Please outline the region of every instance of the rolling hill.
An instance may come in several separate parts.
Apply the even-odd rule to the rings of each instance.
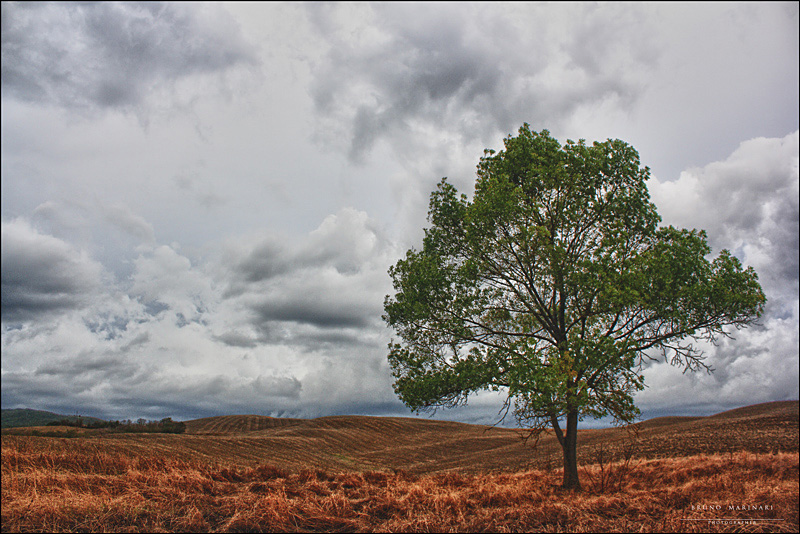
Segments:
[[[578,454],[585,492],[574,494],[560,489],[561,451],[553,435],[544,434],[535,447],[517,430],[411,418],[343,416],[309,419],[281,419],[252,415],[215,417],[186,421],[187,434],[115,434],[89,428],[74,437],[30,435],[40,427],[2,430],[3,532],[111,532],[375,531],[510,532],[727,532],[746,524],[752,532],[798,532],[798,400],[749,406],[706,417],[659,417],[622,429],[580,430]],[[609,463],[630,453],[631,462]],[[725,521],[716,520],[725,508]],[[697,502],[711,508],[694,509]]]
[[[55,413],[47,411],[27,409],[3,409],[0,413],[0,428],[26,427],[43,426],[49,423],[66,419],[70,421],[76,421],[81,418],[85,423],[102,421],[100,419],[78,415],[70,416]]]
[[[402,470],[417,474],[452,471],[468,473],[557,468],[561,465],[561,449],[552,433],[544,433],[535,446],[522,430],[402,417],[337,416],[314,419],[284,419],[253,415],[213,417],[186,421],[186,433],[179,435],[153,434],[107,434],[101,430],[84,432],[78,440],[28,437],[32,440],[48,440],[48,448],[93,449],[100,447],[109,453],[132,457],[157,453],[173,458],[247,467],[269,464],[294,472],[310,467],[334,471]],[[645,459],[743,451],[759,452],[798,451],[798,425],[800,402],[786,401],[749,406],[706,417],[661,417],[641,422],[624,429],[581,430],[578,441],[579,464],[596,463],[599,458],[617,459],[629,452],[636,458]],[[4,429],[3,443],[14,438]],[[11,432],[30,432],[34,428]]]
[[[401,469],[417,473],[457,470],[471,472],[559,467],[561,460],[561,449],[552,433],[545,433],[536,445],[525,440],[526,432],[519,430],[441,421],[396,417],[339,416],[308,420],[272,418],[250,415],[213,417],[186,422],[188,440],[201,436],[214,441],[229,454],[248,464],[255,460],[291,468],[312,464],[335,470]],[[592,463],[600,453],[619,459],[628,449],[638,458],[676,457],[697,454],[726,453],[744,450],[757,452],[798,451],[799,401],[783,401],[748,406],[705,417],[661,417],[641,422],[624,429],[582,430],[578,439],[579,463]]]

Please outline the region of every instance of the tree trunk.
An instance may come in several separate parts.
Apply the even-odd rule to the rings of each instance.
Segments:
[[[578,474],[577,465],[577,436],[578,414],[577,410],[573,410],[567,414],[565,434],[561,442],[563,454],[563,465],[564,467],[562,488],[572,490],[581,490]]]

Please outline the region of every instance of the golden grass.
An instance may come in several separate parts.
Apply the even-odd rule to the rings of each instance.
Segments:
[[[559,471],[528,470],[516,473],[467,474],[457,471],[417,476],[404,471],[329,472],[309,467],[292,471],[271,465],[249,467],[214,463],[196,458],[179,458],[166,454],[128,454],[79,439],[3,439],[2,456],[2,532],[52,531],[57,532],[287,532],[341,531],[430,532],[658,532],[798,532],[798,452],[734,453],[644,460],[582,467],[583,493],[562,492]],[[716,524],[708,520],[720,518],[735,519],[739,522]]]

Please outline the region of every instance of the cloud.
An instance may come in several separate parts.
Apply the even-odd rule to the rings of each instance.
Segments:
[[[149,366],[136,362],[120,360],[111,356],[100,357],[92,356],[55,364],[45,364],[32,373],[12,372],[3,374],[3,405],[25,405],[32,396],[52,410],[73,410],[77,404],[93,410],[97,416],[113,418],[161,418],[166,414],[195,417],[225,413],[252,413],[259,406],[279,405],[283,410],[296,403],[302,389],[302,383],[294,377],[265,374],[252,377],[234,377],[222,375],[159,372]]]
[[[229,285],[223,297],[232,300],[247,311],[249,324],[257,330],[262,342],[316,345],[323,339],[353,343],[357,333],[347,334],[348,329],[371,329],[380,323],[383,297],[390,288],[387,273],[394,249],[373,221],[363,212],[348,207],[329,216],[304,239],[291,243],[272,234],[236,245],[238,250],[227,257],[225,271],[229,272]],[[230,333],[223,340],[229,343],[250,342]],[[333,339],[327,330],[337,330]]]
[[[254,348],[258,346],[258,342],[249,335],[236,330],[230,330],[219,335],[215,335],[214,339],[221,342],[231,347]]]
[[[384,4],[376,5],[313,5],[309,6],[309,15],[330,47],[328,54],[314,66],[311,89],[316,110],[322,115],[320,133],[329,142],[346,150],[352,160],[358,161],[382,138],[405,145],[407,139],[423,133],[427,125],[435,125],[466,141],[477,139],[486,141],[517,128],[523,121],[554,126],[581,106],[613,99],[623,108],[631,105],[644,83],[648,67],[656,60],[658,53],[641,23],[641,11],[630,6],[542,5],[437,4],[433,5]]]
[[[715,253],[724,248],[729,249],[747,264],[755,268],[770,300],[779,301],[784,313],[790,313],[792,300],[797,298],[799,270],[798,265],[798,226],[799,216],[798,169],[799,137],[797,131],[782,138],[756,138],[743,142],[727,159],[682,172],[677,182],[663,182],[653,178],[649,188],[665,223],[693,227],[706,230]]]
[[[163,245],[150,252],[142,254],[133,261],[135,270],[132,276],[132,283],[128,291],[131,296],[141,298],[143,303],[159,303],[168,307],[186,320],[197,319],[212,302],[214,293],[209,278],[204,274],[193,268],[190,260],[169,246]]]
[[[101,266],[61,239],[36,232],[27,222],[13,221],[3,226],[3,311],[17,318],[22,306],[5,306],[16,293],[6,290],[16,271],[5,267],[22,263],[51,277],[56,267],[70,275],[55,280],[74,292],[70,301],[52,303],[60,314],[36,315],[21,325],[3,323],[3,405],[72,410],[74,406],[98,406],[96,415],[108,417],[196,417],[229,413],[259,413],[305,417],[345,413],[408,413],[391,392],[389,368],[384,354],[389,335],[381,320],[383,296],[391,289],[386,271],[396,255],[394,247],[374,221],[361,211],[346,207],[324,218],[317,228],[299,239],[276,233],[231,239],[208,259],[192,261],[174,245],[137,246],[138,255],[131,260],[131,275],[99,284]],[[76,212],[45,203],[37,211],[39,217],[51,222]],[[17,250],[34,250],[46,259],[46,270]],[[146,220],[132,216],[136,228],[150,228]],[[82,284],[81,267],[93,276]],[[80,299],[89,288],[92,298]]]
[[[64,241],[39,232],[22,219],[16,219],[2,224],[2,321],[24,321],[51,314],[86,307],[100,290],[103,279],[103,267],[85,254]]]
[[[338,273],[344,275],[357,274],[366,264],[370,264],[376,255],[385,252],[386,238],[378,227],[365,212],[349,208],[343,208],[338,213],[328,215],[316,229],[311,232],[306,239],[289,244],[285,237],[271,234],[260,236],[254,242],[242,243],[233,254],[236,258],[232,266],[235,283],[229,288],[228,295],[239,294],[244,290],[240,285],[265,281],[300,270],[325,266],[331,267]]]
[[[665,224],[706,229],[715,255],[724,247],[738,255],[744,264],[755,268],[768,300],[764,315],[757,325],[731,333],[735,339],[722,338],[717,345],[706,344],[707,363],[716,370],[710,376],[703,373],[683,375],[680,370],[663,363],[650,366],[644,373],[649,388],[636,397],[643,406],[669,411],[670,407],[681,407],[690,396],[697,414],[760,402],[797,399],[798,391],[798,286],[798,131],[781,138],[757,138],[745,141],[726,159],[684,171],[676,182],[662,182],[654,178],[648,188]]]
[[[176,83],[196,76],[221,74],[238,65],[256,63],[254,51],[241,37],[238,26],[227,12],[214,5],[190,6],[172,3],[48,3],[2,2],[2,85],[4,94],[25,101],[74,109],[114,109],[142,113],[143,106],[155,104],[154,95],[177,97]]]
[[[155,243],[155,236],[153,226],[142,217],[136,214],[127,206],[121,203],[117,203],[109,206],[103,206],[102,209],[105,220],[114,225],[123,231],[144,243],[151,245]]]
[[[136,213],[127,204],[120,202],[108,204],[97,201],[91,203],[80,200],[70,200],[58,202],[49,200],[38,205],[32,212],[33,220],[38,224],[47,229],[50,234],[63,239],[80,239],[92,230],[96,232],[98,227],[108,224],[118,232],[113,239],[117,241],[123,236],[138,244],[150,246],[155,245],[155,232],[152,224]]]
[[[674,377],[655,365],[647,380],[673,391],[684,407],[700,396],[732,403],[760,394],[748,377],[784,396],[796,390],[797,288],[797,140],[784,135],[797,129],[797,6],[565,4],[364,4],[44,3],[2,2],[3,404],[46,408],[105,407],[108,417],[193,417],[230,413],[308,416],[336,413],[408,413],[393,393],[385,348],[392,334],[381,322],[383,296],[392,290],[387,268],[421,240],[429,194],[443,175],[469,195],[480,155],[525,121],[562,139],[621,137],[633,143],[661,180],[686,172],[677,183],[653,180],[653,195],[668,223],[706,228],[715,251],[725,246],[758,271],[770,302],[762,325],[708,350],[719,370],[714,376]],[[488,394],[472,406],[485,423],[493,421],[500,403]],[[441,411],[439,417],[473,420],[465,411]],[[646,408],[670,401],[660,396],[643,398]]]

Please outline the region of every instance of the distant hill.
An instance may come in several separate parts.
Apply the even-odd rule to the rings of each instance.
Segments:
[[[278,427],[288,426],[307,423],[307,420],[302,419],[276,418],[267,416],[253,415],[228,415],[226,416],[216,416],[186,421],[186,429],[187,433],[196,434],[222,434],[242,432],[248,432]]]
[[[330,471],[404,470],[416,474],[451,471],[474,472],[506,471],[513,472],[542,468],[558,468],[562,463],[562,451],[551,430],[544,433],[536,446],[522,439],[527,433],[522,430],[417,418],[350,416],[332,416],[313,419],[288,419],[254,415],[229,415],[185,421],[185,434],[124,434],[89,431],[86,439],[69,440],[70,447],[107,447],[109,451],[134,457],[147,456],[156,451],[181,459],[201,459],[212,463],[253,467],[266,464],[297,472],[308,467]],[[800,403],[796,400],[746,406],[707,417],[670,416],[647,420],[625,428],[591,429],[581,430],[578,440],[579,465],[596,464],[601,453],[605,458],[622,459],[631,449],[636,460],[746,451],[761,453],[798,451],[800,418]],[[30,410],[2,410],[3,427],[13,424],[45,424],[31,419],[31,414],[44,414],[57,421],[64,415]],[[3,446],[21,437],[3,434]]]
[[[186,435],[165,439],[162,446],[171,448],[176,456],[199,456],[218,461],[223,457],[227,461],[252,466],[268,463],[292,470],[313,466],[334,471],[344,470],[401,469],[416,473],[456,470],[469,472],[506,471],[557,467],[562,463],[561,449],[551,430],[545,433],[535,448],[521,439],[526,433],[521,430],[425,419],[396,417],[334,416],[311,419],[284,419],[253,415],[229,415],[186,421]],[[781,401],[744,407],[705,417],[661,417],[641,422],[624,429],[615,428],[582,430],[578,440],[578,454],[581,465],[595,462],[601,451],[617,459],[621,458],[633,443],[636,458],[657,458],[746,451],[758,452],[797,451],[800,404],[796,401]],[[126,448],[135,445],[127,441]]]
[[[86,423],[103,421],[100,419],[83,416],[69,416],[41,410],[23,409],[2,409],[0,415],[0,428],[43,426],[51,422],[58,421],[66,419],[73,422],[81,419]]]

